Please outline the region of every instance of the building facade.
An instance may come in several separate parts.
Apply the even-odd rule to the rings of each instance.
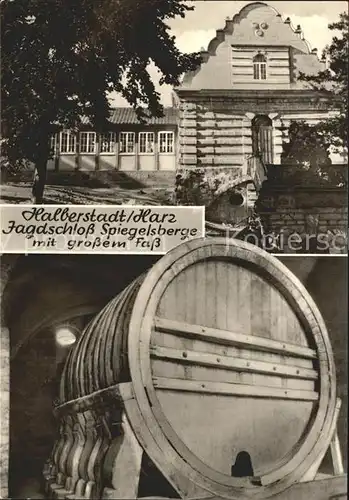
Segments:
[[[196,71],[186,74],[180,87],[176,89],[180,111],[179,122],[180,154],[179,163],[182,168],[200,167],[211,168],[234,169],[237,175],[246,171],[248,157],[260,155],[266,164],[281,164],[283,145],[288,139],[288,129],[293,120],[303,120],[312,125],[331,116],[327,99],[298,78],[301,73],[311,75],[325,69],[325,62],[319,60],[316,49],[311,49],[304,37],[300,26],[294,29],[289,18],[284,20],[275,9],[261,2],[247,4],[233,19],[227,19],[224,27],[216,31],[216,37],[210,42],[206,51],[202,51],[202,64]]]

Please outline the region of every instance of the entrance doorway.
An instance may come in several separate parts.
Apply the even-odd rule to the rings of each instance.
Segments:
[[[256,115],[252,121],[252,150],[254,155],[259,156],[263,160],[264,164],[273,164],[273,127],[272,120],[268,116],[264,115]]]

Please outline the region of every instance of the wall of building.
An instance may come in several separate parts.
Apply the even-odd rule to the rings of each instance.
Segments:
[[[287,47],[268,47],[266,51],[264,47],[259,52],[265,55],[267,62],[267,74],[266,80],[262,80],[258,82],[259,86],[267,87],[274,86],[278,88],[290,88],[293,79],[290,64],[291,50]],[[233,88],[244,84],[244,88],[255,88],[257,83],[254,79],[253,59],[258,51],[258,47],[253,46],[234,45],[231,49],[231,63],[232,67],[231,72],[232,84]]]
[[[347,336],[348,324],[348,287],[347,283],[348,269],[348,264],[347,257],[338,257],[320,258],[307,280],[306,285],[323,316],[327,327],[334,355],[336,369],[337,385],[337,397],[341,398],[342,404],[338,422],[338,431],[344,465],[344,469],[347,470],[347,461],[348,457],[347,438],[348,400],[348,340]],[[324,465],[329,467],[328,461]]]
[[[304,239],[306,234],[312,238],[309,242],[308,247],[304,250],[322,253],[327,253],[329,242],[334,254],[346,252],[347,244],[348,211],[347,194],[347,167],[340,165],[332,165],[324,167],[317,172],[302,169],[291,166],[274,165],[268,169],[268,180],[263,183],[256,206],[258,212],[262,218],[267,232],[283,233],[286,240],[288,235],[296,233]],[[291,249],[284,248],[287,253],[293,253]],[[322,242],[319,246],[316,241],[320,241],[321,237]]]
[[[283,151],[283,144],[288,141],[288,129],[292,120],[303,120],[309,123],[314,124],[328,117],[328,111],[318,104],[312,108],[312,102],[295,101],[292,96],[285,96],[281,99],[271,95],[259,98],[257,94],[248,96],[242,94],[240,99],[228,95],[219,97],[207,95],[181,93],[179,116],[179,166],[188,168],[203,167],[210,167],[236,170],[237,173],[243,175],[247,167],[247,159],[253,154],[252,141],[252,129],[253,119],[260,114],[269,118],[272,124],[272,156],[273,164],[280,164]]]
[[[199,102],[184,102],[181,107],[180,114],[180,136],[179,140],[180,158],[180,166],[228,168],[238,171],[243,168],[245,157],[252,154],[252,147],[251,130],[249,126],[249,120],[243,113],[235,112],[228,102],[220,101],[213,103],[203,101]]]
[[[347,334],[348,314],[347,257],[342,256],[336,257],[289,257],[279,256],[280,260],[296,275],[305,286],[317,305],[324,319],[328,332],[334,356],[337,380],[337,397],[341,397],[342,403],[338,424],[338,432],[345,471],[347,467],[347,418],[348,396],[348,359],[347,355],[348,343]],[[321,472],[332,474],[333,472],[330,454],[328,453],[321,467]]]

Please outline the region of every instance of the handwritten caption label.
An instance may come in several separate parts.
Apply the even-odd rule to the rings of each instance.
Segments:
[[[142,253],[163,254],[184,241],[204,236],[204,207],[140,206],[91,206],[71,205],[67,206],[47,205],[36,206],[28,205],[1,205],[1,228],[0,249],[1,253],[65,253],[69,252],[80,253]]]

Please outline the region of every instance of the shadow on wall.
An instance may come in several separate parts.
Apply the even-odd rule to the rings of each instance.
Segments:
[[[336,369],[337,383],[337,397],[341,397],[342,405],[338,422],[338,432],[342,450],[344,470],[347,470],[348,450],[346,445],[347,441],[347,422],[348,400],[348,343],[347,337],[348,321],[348,292],[347,281],[348,271],[347,269],[348,261],[347,257],[339,257],[319,258],[316,265],[308,278],[306,285],[321,312],[326,323],[334,355]]]
[[[55,340],[54,328],[44,328],[18,351],[11,363],[10,420],[10,496],[18,498],[26,498],[34,495],[38,489],[42,473],[43,465],[50,453],[52,440],[56,435],[56,422],[52,413],[52,407],[58,396],[59,381],[65,358],[69,352],[69,348],[62,350]],[[75,324],[76,332],[78,323],[81,331],[90,316],[71,319],[69,324]],[[32,489],[36,480],[38,487]]]
[[[347,355],[348,347],[347,337],[348,319],[347,256],[329,257],[280,257],[280,260],[300,279],[311,295],[319,309],[325,322],[334,354],[337,380],[337,397],[341,397],[342,405],[338,422],[338,431],[343,459],[344,470],[347,470],[347,419],[348,397],[348,359]],[[333,473],[330,455],[327,453],[320,469],[323,473]]]

